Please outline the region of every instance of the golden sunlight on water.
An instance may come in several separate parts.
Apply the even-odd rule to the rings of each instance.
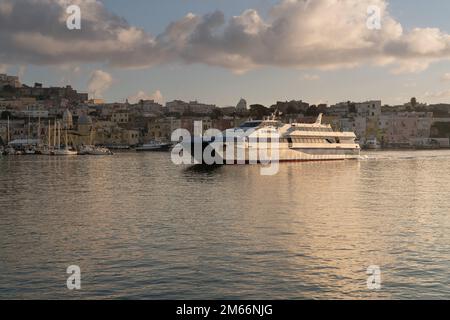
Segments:
[[[402,152],[370,152],[363,161],[282,164],[276,176],[261,176],[259,166],[238,166],[207,168],[173,166],[169,154],[140,154],[126,153],[104,158],[79,157],[70,159],[35,157],[0,158],[0,298],[126,298],[149,299],[179,298],[188,299],[246,298],[259,299],[319,299],[450,298],[450,218],[449,181],[450,151]],[[79,264],[82,274],[82,290],[75,292],[66,289],[66,267]],[[374,291],[367,288],[367,268],[373,265],[381,268],[382,288]]]

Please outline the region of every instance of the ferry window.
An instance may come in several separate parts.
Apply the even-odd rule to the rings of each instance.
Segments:
[[[292,140],[292,138],[290,137],[287,139],[289,144],[289,148],[292,148],[292,143],[293,145]]]
[[[241,125],[240,128],[253,128],[258,127],[261,123],[262,122],[258,122],[254,121],[256,122],[247,122]]]

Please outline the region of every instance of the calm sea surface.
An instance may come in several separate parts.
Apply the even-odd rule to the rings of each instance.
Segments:
[[[260,166],[234,166],[205,169],[180,167],[172,164],[169,154],[150,153],[144,154],[125,153],[109,157],[50,158],[42,156],[0,158],[0,299],[91,299],[95,298],[160,299],[394,299],[413,298],[450,299],[450,151],[403,151],[366,153],[367,159],[361,161],[281,164],[276,176],[260,176]],[[71,265],[80,265],[82,281],[80,292],[66,289],[66,268]],[[371,264],[381,267],[382,288],[377,291],[368,290],[366,270]]]

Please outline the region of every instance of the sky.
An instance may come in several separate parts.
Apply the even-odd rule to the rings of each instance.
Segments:
[[[430,103],[450,102],[450,20],[447,16],[450,11],[450,0],[316,0],[312,1],[296,0],[103,0],[0,0],[0,72],[19,75],[23,83],[41,82],[48,86],[69,84],[80,91],[89,92],[91,97],[103,98],[109,102],[152,98],[163,103],[174,99],[197,100],[222,106],[236,105],[240,98],[245,98],[249,104],[260,103],[269,106],[279,100],[301,100],[313,103],[334,103],[348,100],[359,101],[379,99],[388,104],[403,104],[414,96],[420,101]],[[67,14],[64,10],[71,4],[78,4],[81,9],[81,30],[68,30],[65,21]],[[373,30],[366,27],[367,9],[371,4],[381,8],[381,28]]]

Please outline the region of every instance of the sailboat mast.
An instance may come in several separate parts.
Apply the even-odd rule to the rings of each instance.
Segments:
[[[47,144],[48,142],[48,146],[50,149],[51,141],[51,120],[48,120],[48,140]]]
[[[67,128],[63,129],[65,130],[65,148],[67,151],[68,147],[68,137]]]
[[[31,127],[30,120],[31,122],[30,117],[30,113],[28,116],[28,127],[27,142],[28,145],[31,143],[29,142],[30,136]]]
[[[57,127],[56,118],[54,121],[54,129],[53,134],[54,138],[53,140],[54,146],[56,149],[57,139]]]
[[[7,144],[9,144],[10,140],[10,119],[8,115],[7,120]]]
[[[37,141],[38,139],[37,144],[40,145],[41,135],[41,131],[40,114],[38,117],[38,126]]]
[[[58,150],[60,149],[61,143],[61,127],[59,122],[57,122],[58,130]]]

